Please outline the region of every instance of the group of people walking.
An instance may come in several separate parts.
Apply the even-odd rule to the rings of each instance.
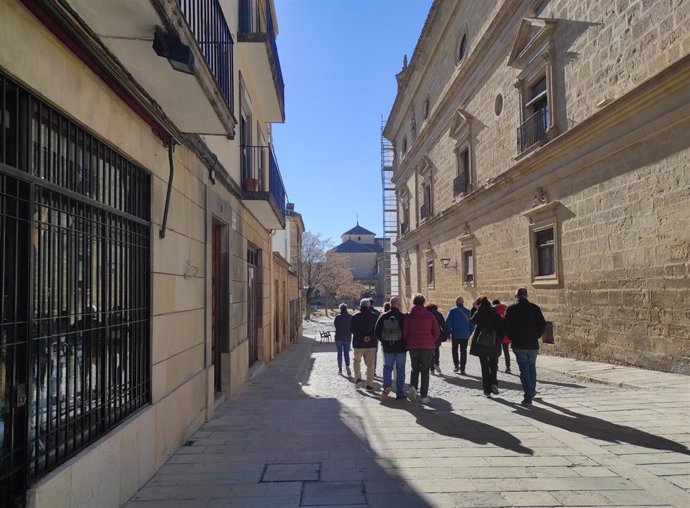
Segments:
[[[419,293],[413,299],[413,306],[408,313],[402,313],[399,296],[392,297],[384,312],[379,314],[369,299],[361,300],[359,309],[351,316],[345,304],[340,304],[340,313],[334,321],[339,371],[342,375],[343,361],[348,375],[352,376],[349,353],[351,340],[354,351],[354,376],[356,389],[364,387],[369,391],[374,391],[373,383],[378,343],[382,346],[384,358],[382,400],[386,400],[393,390],[393,374],[395,370],[396,398],[413,400],[419,396],[422,403],[428,403],[430,373],[442,373],[440,366],[440,345],[451,338],[454,372],[466,375],[467,353],[478,357],[481,365],[483,392],[488,397],[498,394],[498,360],[503,352],[507,373],[511,372],[509,349],[510,345],[520,370],[520,379],[524,393],[523,404],[530,405],[536,393],[536,360],[539,348],[539,338],[544,333],[546,322],[539,306],[528,301],[526,288],[519,288],[515,293],[516,302],[508,306],[497,300],[490,301],[487,297],[478,298],[471,309],[466,308],[462,297],[456,298],[456,305],[444,319],[436,304],[425,305],[425,297]],[[407,354],[410,358],[411,370],[408,393],[404,392]],[[362,358],[366,367],[366,379],[362,378],[361,365]]]

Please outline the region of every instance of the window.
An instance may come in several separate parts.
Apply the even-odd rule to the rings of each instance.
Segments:
[[[402,152],[404,155],[407,151],[408,147],[407,141],[407,138],[405,137],[402,142]]]
[[[535,18],[524,18],[514,42],[507,64],[521,71],[515,84],[519,94],[520,104],[520,124],[517,129],[517,137],[518,153],[522,153],[551,139],[557,134],[557,124],[553,102],[555,93],[558,89],[553,78],[555,61],[554,34],[557,24],[556,20]]]
[[[432,204],[431,183],[428,181],[422,183],[422,203],[420,209],[420,219],[426,219],[432,215]]]
[[[413,115],[411,120],[410,127],[411,137],[413,141],[416,137],[417,133],[416,120]]]
[[[544,276],[553,275],[555,272],[555,253],[554,230],[551,226],[550,228],[540,231],[535,232],[535,243],[537,258],[537,276]]]
[[[409,264],[409,259],[404,269],[405,279],[405,287],[406,295],[410,296],[411,292],[411,270]]]
[[[457,160],[457,175],[453,182],[453,195],[456,196],[468,193],[470,189],[471,182],[470,159],[469,149],[466,148],[458,151]]]
[[[458,47],[457,58],[456,62],[459,63],[464,59],[466,53],[467,45],[467,36],[465,32],[462,37],[461,39]]]
[[[430,111],[430,98],[427,97],[424,103],[423,110],[423,119],[426,120],[428,119]]]
[[[474,282],[474,252],[471,248],[462,251],[462,284],[465,286],[472,286]]]
[[[427,287],[429,288],[433,288],[434,286],[434,278],[435,274],[434,269],[434,261],[433,257],[428,257],[427,260]]]
[[[549,202],[545,192],[539,188],[533,208],[524,214],[530,222],[529,230],[530,258],[531,263],[532,284],[536,287],[562,287],[562,273],[560,255],[560,225],[559,212],[563,208],[558,201]],[[543,197],[543,201],[539,200],[537,196]]]

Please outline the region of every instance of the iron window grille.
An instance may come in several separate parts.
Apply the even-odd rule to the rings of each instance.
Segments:
[[[150,401],[150,175],[62,113],[0,74],[0,253],[0,352],[0,382],[13,397],[1,396],[3,420],[3,433],[14,438],[7,448],[4,442],[0,458],[0,505],[4,493],[21,484],[23,488],[73,456]]]

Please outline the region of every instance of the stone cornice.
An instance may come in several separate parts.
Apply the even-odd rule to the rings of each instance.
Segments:
[[[530,205],[530,195],[536,180],[549,177],[552,183],[567,178],[601,160],[640,142],[690,118],[690,103],[686,100],[690,93],[690,54],[686,56],[537,150],[528,157],[522,159],[502,174],[480,186],[463,199],[447,208],[425,222],[419,227],[400,237],[395,244],[399,251],[427,241],[432,237],[455,229],[458,224],[471,221],[487,211],[496,208],[496,203],[507,204],[518,199],[524,200],[526,210]],[[552,171],[554,163],[558,164],[559,171]],[[621,133],[620,126],[625,126],[625,131]]]
[[[487,82],[487,74],[494,72],[492,66],[486,64],[491,61],[490,52],[498,53],[501,60],[507,57],[508,51],[514,40],[512,33],[505,29],[518,12],[519,8],[523,6],[521,0],[505,0],[504,4],[496,14],[473,50],[455,72],[455,76],[441,93],[439,103],[433,110],[410,147],[406,155],[394,172],[392,179],[393,183],[410,175],[417,163],[419,156],[429,150],[429,144],[438,138],[442,132],[448,129],[457,108],[455,105],[462,104]],[[401,120],[393,116],[405,113],[399,108],[391,111],[383,134],[390,140],[395,132],[390,132],[391,120],[396,119],[399,124]],[[500,54],[504,46],[506,51]]]

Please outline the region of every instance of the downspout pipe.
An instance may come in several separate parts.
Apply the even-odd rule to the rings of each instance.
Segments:
[[[164,209],[163,217],[159,234],[160,239],[165,238],[167,223],[168,214],[174,175],[173,153],[175,144],[174,140],[170,139],[168,145],[169,178]]]

